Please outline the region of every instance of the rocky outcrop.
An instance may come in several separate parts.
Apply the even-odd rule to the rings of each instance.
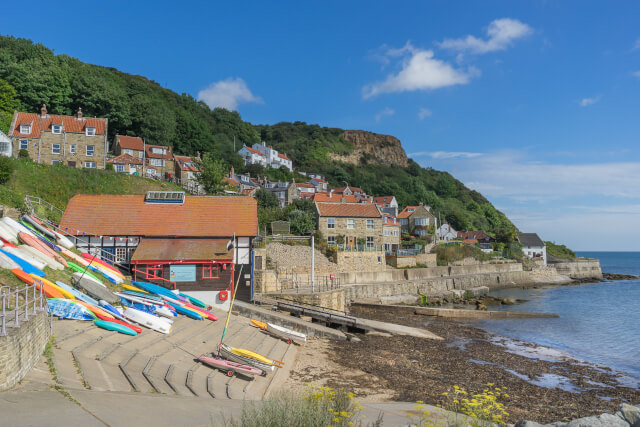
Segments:
[[[346,130],[340,136],[354,145],[353,151],[347,155],[329,154],[332,160],[359,165],[367,163],[372,163],[390,166],[408,167],[408,159],[399,139],[392,136],[357,130]]]
[[[532,421],[521,421],[515,424],[515,427],[640,427],[640,405],[633,406],[625,403],[623,403],[618,411],[614,415],[605,413],[600,415],[582,418],[568,422],[556,422],[549,424],[542,425]]]

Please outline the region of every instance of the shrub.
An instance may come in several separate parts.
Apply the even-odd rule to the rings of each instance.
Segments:
[[[115,169],[114,170],[114,165],[111,163],[107,163],[105,166],[105,170],[108,171],[114,171]]]
[[[8,158],[9,157],[0,156],[0,184],[4,184],[9,181],[14,171],[14,165],[12,159]]]
[[[26,159],[30,158],[28,151],[29,150],[24,149],[20,149],[18,154],[18,158],[21,158]]]
[[[504,425],[504,417],[509,415],[504,404],[497,399],[509,397],[504,387],[500,388],[489,382],[486,387],[481,392],[470,394],[466,390],[455,385],[451,394],[447,392],[443,393],[445,400],[444,405],[440,405],[445,409],[456,414],[463,414],[471,418],[467,422],[476,427],[492,426],[496,424]],[[457,418],[455,421],[457,426]]]

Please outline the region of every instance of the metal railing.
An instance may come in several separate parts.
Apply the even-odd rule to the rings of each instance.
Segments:
[[[344,244],[337,244],[335,245],[331,245],[336,247],[338,251],[343,252],[382,252],[384,249],[382,245],[352,244],[354,245]]]
[[[0,315],[0,336],[7,336],[7,320],[12,323],[11,327],[16,328],[20,327],[21,322],[27,322],[30,316],[35,316],[39,311],[47,309],[47,300],[43,292],[43,286],[42,281],[36,279],[36,283],[32,286],[25,285],[23,288],[13,289],[8,286],[4,286],[0,287],[1,312]],[[40,290],[38,291],[35,284],[38,283]]]
[[[46,210],[56,215],[57,219],[61,219],[64,213],[64,211],[50,203],[45,200],[35,196],[25,195],[25,204],[29,211],[34,214],[35,210],[35,206],[42,206]]]

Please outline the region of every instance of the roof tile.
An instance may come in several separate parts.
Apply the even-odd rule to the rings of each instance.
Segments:
[[[47,115],[43,118],[40,114],[18,112],[16,118],[15,127],[11,136],[18,136],[39,138],[42,131],[51,131],[51,124],[62,124],[64,132],[73,133],[84,133],[87,127],[96,127],[96,135],[105,135],[106,119],[102,118],[84,118],[78,119],[74,116]],[[32,124],[31,134],[20,134],[20,124]]]
[[[381,214],[375,205],[371,204],[347,203],[330,203],[316,202],[319,214],[324,217],[357,217],[376,218],[380,218]]]

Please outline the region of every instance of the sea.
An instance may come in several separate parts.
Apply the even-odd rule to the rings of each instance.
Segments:
[[[497,308],[503,310],[555,313],[561,317],[555,318],[493,320],[482,322],[482,327],[497,334],[516,340],[533,343],[582,361],[609,367],[627,375],[630,383],[640,385],[640,279],[585,284],[574,286],[561,286],[533,289],[503,289],[492,291],[491,295],[509,298],[524,299],[528,302]],[[603,272],[640,275],[640,252],[578,252],[578,256],[600,259]]]

